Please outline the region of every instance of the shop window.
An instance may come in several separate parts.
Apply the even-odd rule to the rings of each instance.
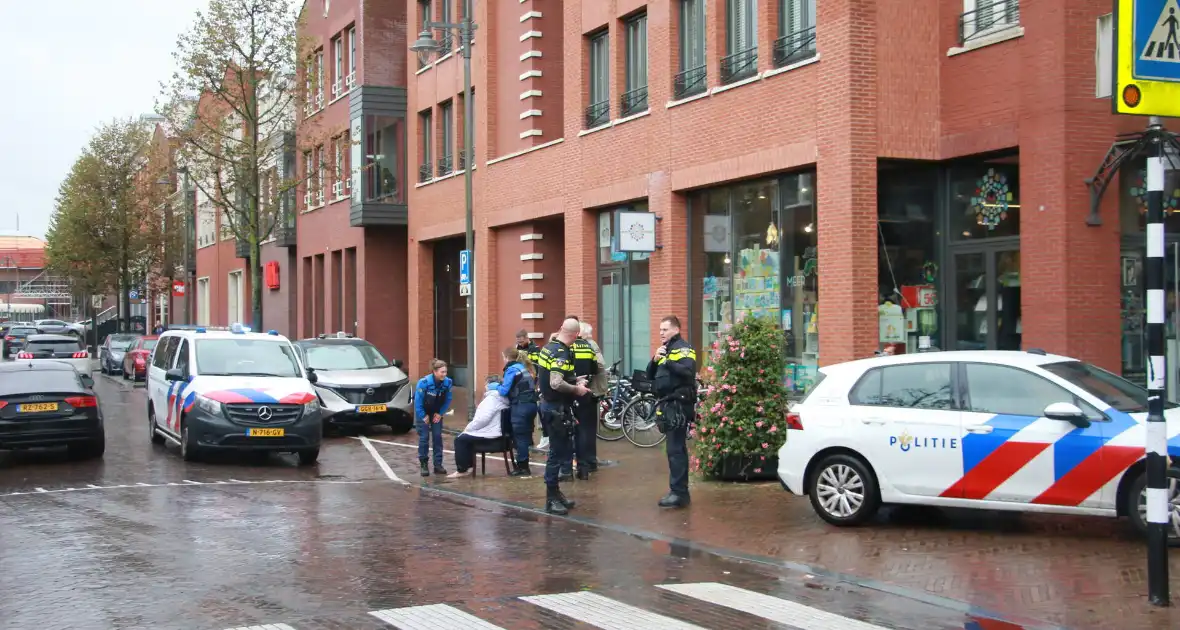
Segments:
[[[386,203],[404,203],[404,186],[399,185],[404,159],[402,152],[404,145],[404,120],[399,117],[372,115],[366,117],[365,128],[365,167],[363,171],[365,200]]]
[[[878,247],[878,297],[879,341],[881,349],[897,354],[915,352],[925,346],[932,347],[936,345],[940,312],[937,288],[939,281],[937,211],[938,171],[934,168],[882,162],[879,174],[878,209],[879,240]]]
[[[817,239],[813,173],[803,173],[699,193],[693,198],[691,284],[693,309],[690,327],[693,342],[703,349],[722,336],[734,323],[751,316],[770,318],[782,328],[785,337],[784,378],[789,388],[797,394],[805,393],[815,379],[819,353]]]
[[[1018,164],[1012,163],[983,162],[952,167],[950,177],[949,232],[952,240],[958,241],[1015,236],[1020,234],[1020,206]]]
[[[1140,157],[1124,166],[1119,173],[1120,222],[1122,234],[1141,233],[1145,231],[1147,207],[1146,170],[1146,158]],[[1170,162],[1165,160],[1164,197],[1163,206],[1165,217],[1165,234],[1180,234],[1180,156],[1170,156]]]

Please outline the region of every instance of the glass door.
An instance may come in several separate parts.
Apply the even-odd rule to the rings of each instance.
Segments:
[[[598,338],[605,362],[608,367],[623,357],[623,349],[626,343],[625,339],[626,331],[622,324],[623,318],[623,305],[624,271],[620,269],[611,269],[599,273],[599,324]],[[620,371],[626,366],[620,365]],[[620,372],[626,374],[630,372]]]
[[[946,294],[953,295],[953,301],[949,306],[951,321],[951,348],[957,350],[1020,350],[1022,337],[1021,316],[1020,253],[1018,249],[991,247],[953,253],[949,281],[954,284]]]

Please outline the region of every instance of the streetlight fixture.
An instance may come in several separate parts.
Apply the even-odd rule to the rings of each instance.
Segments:
[[[473,121],[474,117],[471,70],[471,45],[476,27],[469,8],[459,23],[423,21],[423,28],[418,37],[409,47],[424,65],[435,55],[442,51],[442,46],[433,36],[433,31],[456,32],[458,36],[459,51],[463,59],[464,89],[464,163],[466,238],[466,249],[474,261],[473,206],[473,170],[475,163],[473,152]],[[475,380],[476,359],[475,302],[476,289],[474,272],[472,272],[470,293],[467,297],[467,335],[470,400],[468,406],[468,418],[472,418],[478,401]]]

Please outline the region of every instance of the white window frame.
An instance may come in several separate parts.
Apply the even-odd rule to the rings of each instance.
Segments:
[[[317,170],[317,178],[316,195],[317,205],[324,205],[325,201],[325,195],[326,169],[325,162],[326,155],[324,145],[320,145],[316,150]]]
[[[625,60],[625,78],[624,92],[630,92],[637,89],[648,87],[648,72],[649,68],[648,55],[648,17],[646,12],[642,12],[627,19],[624,24]]]
[[[196,291],[198,325],[205,326],[210,326],[211,307],[210,300],[211,289],[209,275],[202,277],[198,277]]]
[[[337,98],[345,92],[343,88],[344,84],[343,65],[344,64],[343,37],[338,37],[333,40],[333,54],[334,72],[332,88],[333,98]]]
[[[964,0],[964,21],[962,39],[974,38],[984,34],[999,32],[1019,25],[1019,18],[1014,22],[1009,22],[1005,4],[1006,0]],[[976,29],[975,23],[980,14],[976,10],[980,7],[991,7],[991,11],[999,11],[1003,14],[1002,18],[996,20],[990,27],[983,29]],[[970,14],[969,19],[966,14]]]
[[[610,39],[608,31],[603,30],[590,37],[589,46],[589,105],[593,106],[610,100]]]
[[[757,48],[758,42],[758,36],[757,17],[758,13],[757,0],[727,0],[726,7],[727,14],[725,28],[726,57]]]
[[[683,72],[707,65],[706,47],[707,49],[706,20],[707,4],[706,0],[681,0],[679,19],[680,36],[679,47],[679,62],[678,71]]]
[[[1096,19],[1096,44],[1095,51],[1096,79],[1095,94],[1096,98],[1108,98],[1112,97],[1114,39],[1113,26],[1113,14],[1105,14]]]
[[[348,33],[349,46],[348,59],[348,73],[346,83],[349,90],[355,87],[356,77],[356,52],[357,48],[356,35],[356,28],[354,26],[349,28]]]
[[[243,323],[244,313],[244,274],[242,269],[230,271],[227,275],[227,324]]]

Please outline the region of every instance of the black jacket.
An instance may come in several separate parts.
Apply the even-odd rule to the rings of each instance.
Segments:
[[[664,345],[667,351],[664,357],[653,358],[647,368],[647,376],[652,379],[654,392],[658,397],[665,398],[674,395],[684,400],[696,403],[696,354],[694,349],[677,334]]]

